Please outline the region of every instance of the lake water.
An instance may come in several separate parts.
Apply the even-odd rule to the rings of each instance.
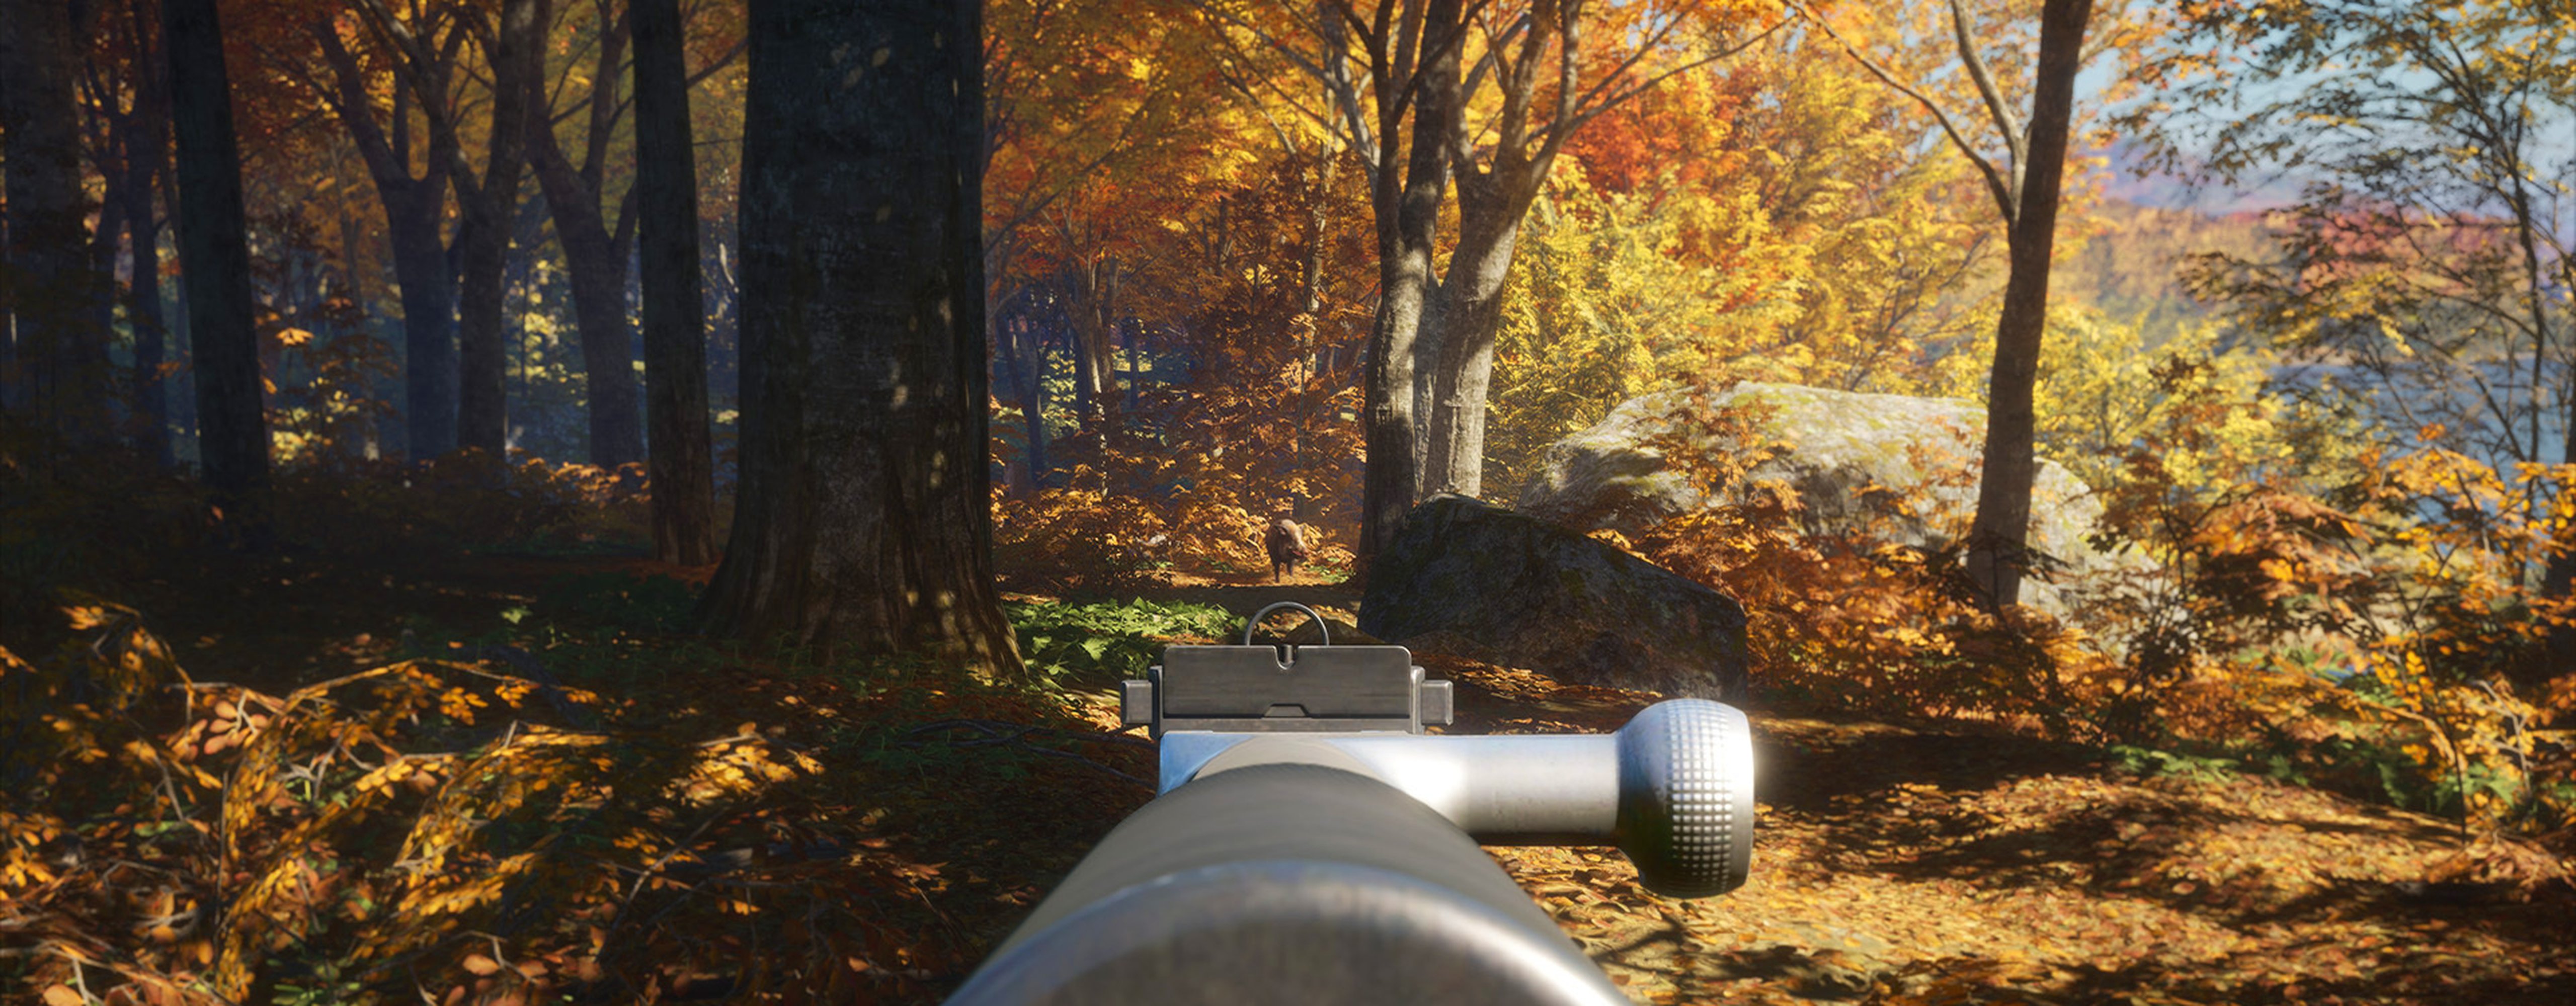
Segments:
[[[2365,402],[2398,434],[2437,422],[2465,434],[2457,449],[2506,471],[2517,459],[2556,464],[2565,460],[2564,410],[2556,406],[2556,398],[2568,389],[2568,368],[2556,364],[2543,370],[2543,390],[2548,405],[2537,417],[2537,454],[2532,451],[2534,421],[2528,365],[2518,369],[2502,364],[2477,364],[2479,382],[2455,371],[2400,375],[2404,383],[2390,384],[2385,377],[2358,365],[2301,364],[2276,367],[2271,376],[2276,386],[2294,391],[2313,389],[2326,379]],[[2489,400],[2506,407],[2501,411],[2513,417],[2509,447],[2504,422]]]

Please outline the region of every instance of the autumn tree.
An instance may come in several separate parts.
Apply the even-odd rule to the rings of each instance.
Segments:
[[[75,60],[80,52],[67,5],[53,0],[9,0],[0,19],[0,156],[5,174],[8,250],[6,281],[15,323],[16,386],[11,397],[38,427],[77,442],[96,427],[91,412],[106,400],[105,334],[90,313],[102,280],[89,255],[86,216],[92,207],[82,173],[83,148],[75,101]]]
[[[610,0],[589,3],[592,64],[583,75],[589,81],[586,91],[563,88],[582,97],[559,111],[541,79],[530,78],[531,97],[539,102],[539,114],[530,119],[528,149],[564,258],[587,383],[590,461],[610,467],[644,459],[639,396],[632,370],[633,338],[626,292],[627,267],[633,253],[638,189],[632,188],[608,211],[610,145],[627,104],[621,87],[632,29],[625,10]],[[559,121],[580,119],[578,162],[567,152],[557,133]]]
[[[416,126],[415,106],[421,93],[447,94],[469,35],[466,22],[442,6],[424,12],[408,29],[414,44],[396,47],[379,42],[354,19],[317,11],[304,27],[322,61],[320,69],[281,59],[279,67],[302,81],[341,124],[365,164],[383,212],[402,315],[405,438],[409,457],[416,461],[435,457],[456,447],[458,379],[454,324],[456,281],[448,261],[445,219],[451,177],[461,162],[454,131]],[[388,73],[400,78],[394,86],[379,89],[377,83]]]
[[[1097,427],[1120,396],[1115,355],[1152,293],[1144,274],[1167,261],[1174,229],[1223,184],[1233,132],[1222,103],[1207,101],[1215,69],[1185,2],[999,0],[987,6],[986,249],[992,303],[1013,307],[991,318],[1007,388],[1030,415],[1043,353],[1036,318],[1060,320],[1073,367],[1075,413]]]
[[[810,646],[853,655],[915,652],[1012,676],[1022,671],[1012,632],[1000,610],[991,564],[981,187],[983,145],[980,6],[931,0],[855,5],[818,0],[758,0],[750,10],[742,205],[744,388],[742,475],[729,547],[700,610],[713,634]]]
[[[1750,8],[1728,4],[1539,2],[1522,5],[1448,0],[1360,5],[1336,0],[1308,8],[1208,3],[1213,19],[1322,85],[1327,99],[1307,116],[1331,125],[1363,161],[1373,197],[1381,272],[1379,309],[1368,353],[1368,470],[1361,553],[1374,554],[1420,493],[1480,490],[1486,405],[1502,294],[1523,219],[1563,147],[1586,123],[1668,78],[1732,53],[1745,44],[1737,28],[1758,18]],[[1441,210],[1453,182],[1457,188],[1456,236],[1445,268],[1439,264]]]
[[[1982,132],[1936,96],[1891,72],[1811,12],[1808,19],[1884,82],[1921,102],[1957,151],[1977,169],[2006,224],[2008,269],[1990,373],[1978,503],[1970,529],[1968,573],[1986,603],[1997,611],[2018,602],[2023,574],[2032,565],[2026,547],[2036,463],[2034,398],[2048,306],[2048,284],[2074,110],[2076,77],[2086,61],[2085,37],[2093,0],[2046,0],[2039,14],[2037,55],[2027,74],[2032,96],[2026,122],[2018,100],[2001,84],[1985,50],[1989,37],[1961,0],[1949,0],[1950,26],[1958,58],[1982,107]]]
[[[247,540],[255,544],[266,536],[261,497],[268,483],[270,446],[263,396],[238,150],[232,127],[231,94],[215,0],[163,0],[163,21],[176,132],[180,259],[185,273],[200,434],[198,446],[206,482],[237,512]]]
[[[632,0],[630,15],[635,48],[636,182],[649,441],[648,473],[656,554],[661,560],[699,566],[717,560],[696,185],[682,19],[677,0]]]
[[[448,139],[440,148],[457,163],[448,176],[463,216],[456,236],[458,393],[456,444],[500,454],[506,443],[506,350],[503,287],[506,258],[526,158],[527,124],[542,64],[540,49],[548,23],[545,0],[503,0],[489,21],[477,7],[458,7],[451,13],[482,50],[490,88],[490,119],[483,170],[478,175],[465,160],[462,140],[464,104],[445,75],[421,72],[441,63],[411,22],[378,0],[359,0],[374,27],[402,54],[396,73],[411,91],[432,131]]]
[[[2568,292],[2576,286],[2576,232],[2568,186],[2576,171],[2567,143],[2576,115],[2576,23],[2567,4],[2550,0],[2449,0],[2437,3],[2303,0],[2254,8],[2185,4],[2169,42],[2140,56],[2144,69],[2170,96],[2135,116],[2164,165],[2180,167],[2190,154],[2202,184],[2237,184],[2289,169],[2311,179],[2296,204],[2275,215],[2271,249],[2257,255],[2208,254],[2193,261],[2186,278],[2192,291],[2225,305],[2239,322],[2302,358],[2348,359],[2384,392],[2377,397],[2393,426],[2411,439],[2425,429],[2502,467],[2576,459],[2576,344]],[[2563,537],[2540,575],[2541,597],[2566,598],[2576,586],[2576,552]],[[2545,664],[2560,674],[2576,666],[2576,625],[2549,631]],[[2521,500],[2550,491],[2540,479],[2516,480]]]
[[[105,232],[112,221],[122,218],[129,264],[124,302],[132,337],[130,437],[138,454],[165,468],[173,462],[167,390],[162,379],[172,351],[162,302],[159,242],[163,217],[156,209],[155,196],[167,170],[170,147],[166,61],[160,53],[157,8],[138,1],[126,4],[121,12],[92,10],[94,55],[81,78],[85,99],[99,129],[92,142],[106,197],[120,212],[102,215],[98,246],[112,253],[117,235]],[[112,276],[102,274],[99,282],[112,287]]]
[[[1917,142],[1925,122],[1917,105],[1874,81],[1836,49],[1783,38],[1704,71],[1678,76],[1599,117],[1571,141],[1526,221],[1506,294],[1496,352],[1484,488],[1510,496],[1541,468],[1548,446],[1601,420],[1620,402],[1647,392],[1709,381],[1766,381],[1898,394],[1952,394],[1953,356],[1991,314],[1991,284],[1982,281],[1999,240],[1965,163],[1947,150]],[[1917,42],[1891,53],[1902,66],[1938,61],[1949,45]]]

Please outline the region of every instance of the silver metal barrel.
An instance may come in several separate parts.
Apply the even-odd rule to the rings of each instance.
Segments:
[[[1618,1006],[1627,1002],[1550,919],[1468,838],[1419,802],[1372,778],[1318,765],[1268,764],[1232,770],[1165,794],[1114,829],[951,1000],[951,1006],[1177,1003],[1279,1006],[1357,1002],[1491,1004],[1502,1006]]]
[[[1755,837],[1754,764],[1749,723],[1740,711],[1719,703],[1684,698],[1651,705],[1613,735],[1434,736],[1399,733],[1233,733],[1174,730],[1161,736],[1161,787],[1166,793],[1186,783],[1252,765],[1288,763],[1329,766],[1371,777],[1402,791],[1484,844],[1563,845],[1614,844],[1630,857],[1648,887],[1671,897],[1700,897],[1732,890],[1748,876]]]

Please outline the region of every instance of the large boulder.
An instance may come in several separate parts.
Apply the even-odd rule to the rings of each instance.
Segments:
[[[1735,600],[1576,532],[1467,497],[1443,493],[1414,508],[1370,569],[1357,627],[1377,638],[1551,675],[1558,680],[1741,702],[1747,693],[1745,614]]]
[[[1664,392],[1628,400],[1595,426],[1553,444],[1516,504],[1519,511],[1579,530],[1612,529],[1631,536],[1695,507],[1736,503],[1765,482],[1793,490],[1805,532],[1847,535],[1928,549],[1944,548],[1965,535],[1974,513],[1984,425],[1983,409],[1964,400],[1846,392],[1808,387],[1747,382],[1707,397],[1709,408],[1757,404],[1767,414],[1756,434],[1782,451],[1707,499],[1648,442],[1683,430],[1675,411],[1689,402],[1684,392]],[[2054,461],[2042,460],[2034,484],[2029,545],[2058,563],[2056,581],[2026,581],[2023,601],[2052,614],[2065,615],[2070,594],[2106,588],[2118,578],[2105,575],[2147,561],[2133,554],[2105,554],[2089,544],[2104,508],[2088,487]],[[1744,450],[1742,443],[1713,443],[1694,430],[1688,440],[1696,451]]]

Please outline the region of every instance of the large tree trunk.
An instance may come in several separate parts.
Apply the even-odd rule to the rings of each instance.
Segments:
[[[1520,228],[1553,156],[1543,155],[1532,162],[1507,158],[1490,173],[1460,180],[1460,236],[1439,294],[1436,313],[1439,323],[1438,355],[1431,374],[1430,411],[1423,480],[1427,491],[1480,495],[1487,405],[1502,299]]]
[[[1011,628],[1001,616],[991,562],[981,194],[981,50],[980,5],[939,0],[897,0],[859,5],[824,0],[754,0],[749,15],[750,77],[744,118],[742,203],[744,386],[742,477],[730,545],[702,608],[713,634],[810,646],[848,655],[916,653],[1014,677],[1022,672]]]
[[[588,388],[590,456],[593,464],[611,467],[645,460],[643,414],[633,370],[635,332],[629,323],[626,278],[635,220],[633,210],[622,206],[613,225],[602,209],[606,153],[619,108],[617,84],[629,37],[628,22],[604,24],[589,102],[587,137],[582,163],[576,166],[565,153],[552,129],[550,112],[533,118],[529,135],[531,157],[564,254]],[[629,206],[642,195],[639,189],[628,192]],[[685,102],[685,68],[678,85]],[[644,285],[649,297],[654,286],[648,278]]]
[[[269,474],[269,437],[265,418],[240,176],[216,0],[163,0],[164,29],[177,145],[179,252],[186,275],[204,478],[242,530],[243,541],[257,547],[267,535],[263,497]]]
[[[1435,230],[1448,175],[1443,147],[1457,115],[1461,74],[1457,38],[1463,31],[1459,0],[1429,0],[1421,33],[1424,59],[1414,93],[1414,137],[1401,190],[1387,177],[1393,165],[1381,162],[1375,200],[1380,245],[1380,298],[1370,337],[1364,386],[1366,454],[1360,557],[1364,564],[1390,541],[1415,500],[1420,468],[1416,436],[1415,345],[1432,279]],[[1384,150],[1394,149],[1395,121],[1382,118]]]
[[[379,179],[379,194],[387,213],[388,231],[403,323],[406,456],[417,463],[453,451],[457,443],[458,368],[454,334],[456,285],[448,263],[442,223],[447,172],[436,171],[431,178],[401,183],[390,192]]]
[[[2018,602],[2023,572],[2028,566],[2026,543],[2036,465],[2034,392],[2046,321],[2049,273],[2076,79],[2092,0],[2045,0],[2026,163],[2018,190],[2018,205],[2009,236],[2009,273],[1999,320],[1991,377],[1978,503],[1970,532],[1969,575],[1987,604],[1997,612]]]
[[[650,452],[648,466],[656,555],[664,561],[700,566],[716,560],[706,354],[698,240],[698,215],[681,18],[676,0],[632,0],[630,15],[635,47],[636,179]]]
[[[13,397],[38,426],[70,440],[82,440],[83,416],[103,403],[102,374],[82,374],[83,343],[100,339],[89,315],[99,275],[88,260],[86,216],[90,205],[82,184],[82,144],[74,96],[73,60],[80,47],[72,32],[68,6],[59,0],[0,0],[0,144],[0,170],[5,170],[12,311],[15,316],[18,389]]]
[[[525,157],[529,111],[541,76],[542,44],[547,21],[543,0],[504,0],[488,57],[493,83],[492,121],[485,172],[477,185],[458,178],[465,219],[458,238],[460,262],[458,444],[501,455],[507,444],[506,392],[508,343],[503,300],[507,257]]]

